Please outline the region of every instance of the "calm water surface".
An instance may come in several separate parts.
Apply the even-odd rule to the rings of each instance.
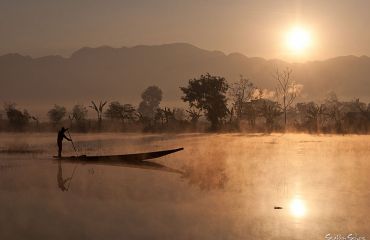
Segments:
[[[52,160],[56,147],[54,134],[0,134],[0,239],[325,239],[326,234],[346,236],[352,234],[360,239],[370,239],[370,136],[318,136],[299,134],[272,135],[250,134],[223,134],[145,135],[123,134],[80,134],[72,135],[80,154],[121,154],[184,147],[184,151],[153,160],[157,165],[151,169],[141,166],[114,166],[65,163]],[[65,142],[65,155],[75,154],[69,142]]]

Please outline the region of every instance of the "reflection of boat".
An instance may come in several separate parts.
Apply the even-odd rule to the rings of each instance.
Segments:
[[[98,165],[111,166],[126,167],[140,169],[153,170],[157,170],[161,171],[168,172],[183,174],[183,172],[179,170],[171,168],[155,162],[147,161],[111,161],[107,161],[91,162],[91,164]],[[79,162],[83,164],[90,164],[90,162],[88,161],[80,161],[76,161]]]
[[[173,153],[183,150],[183,148],[178,148],[176,149],[166,150],[153,152],[139,153],[122,155],[94,156],[89,156],[85,155],[75,156],[63,157],[59,158],[55,156],[53,157],[64,161],[78,162],[95,163],[108,163],[108,162],[113,164],[115,163],[126,162],[134,162],[143,161],[145,160],[157,158]]]

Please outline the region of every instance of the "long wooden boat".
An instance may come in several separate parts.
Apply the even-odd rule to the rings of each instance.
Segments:
[[[157,158],[170,154],[183,150],[183,148],[176,148],[178,149],[173,149],[153,152],[139,153],[120,155],[112,155],[90,156],[85,155],[75,156],[71,156],[58,158],[57,156],[53,156],[54,158],[59,159],[65,161],[76,162],[97,163],[101,162],[104,163],[111,162],[109,163],[122,162],[137,162]]]

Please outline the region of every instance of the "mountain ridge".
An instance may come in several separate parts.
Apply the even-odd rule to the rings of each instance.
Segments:
[[[82,51],[91,51],[102,50],[102,49],[115,51],[124,49],[126,50],[130,49],[147,48],[151,48],[155,47],[156,48],[172,46],[188,46],[198,50],[201,50],[205,52],[213,53],[219,53],[227,57],[229,56],[238,55],[248,59],[252,59],[268,61],[278,61],[283,62],[289,64],[302,64],[311,63],[324,62],[333,60],[346,58],[359,59],[370,59],[370,57],[366,55],[357,56],[352,54],[346,55],[341,55],[320,60],[310,60],[303,62],[290,62],[282,60],[283,59],[273,58],[269,59],[261,57],[249,57],[239,52],[231,52],[227,54],[221,51],[217,50],[208,50],[200,48],[188,43],[176,42],[174,43],[169,43],[157,45],[144,45],[142,44],[129,47],[124,46],[120,47],[112,47],[107,45],[103,45],[95,47],[90,47],[88,46],[82,47],[74,51],[67,57],[60,55],[48,55],[36,57],[33,57],[29,55],[24,55],[19,53],[13,52],[0,55],[0,58],[4,57],[13,56],[17,56],[35,60],[40,59],[52,57],[66,59],[71,59],[75,55]]]
[[[78,102],[86,103],[93,99],[119,100],[125,102],[138,103],[141,93],[147,86],[158,85],[164,91],[164,101],[175,103],[180,101],[181,92],[178,87],[186,85],[188,80],[196,77],[207,72],[223,76],[230,82],[236,81],[242,75],[249,78],[257,87],[270,89],[274,89],[275,82],[272,76],[276,68],[292,67],[294,80],[304,85],[301,101],[322,99],[328,91],[335,91],[341,99],[350,99],[359,98],[364,101],[370,101],[369,91],[370,65],[370,58],[364,55],[359,57],[351,55],[332,58],[326,60],[312,61],[301,63],[291,63],[276,59],[267,59],[256,57],[248,57],[240,53],[232,53],[226,54],[220,51],[214,51],[202,49],[187,43],[174,43],[158,45],[140,45],[132,47],[113,48],[109,46],[93,47],[83,47],[75,51],[68,57],[53,55],[34,58],[15,53],[7,54],[0,56],[0,101],[11,101],[30,104],[43,104],[51,106],[55,103],[66,104]]]

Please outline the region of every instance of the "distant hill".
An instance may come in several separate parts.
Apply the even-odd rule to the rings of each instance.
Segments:
[[[154,46],[143,46],[115,48],[108,47],[90,48],[82,48],[73,53],[68,59],[58,56],[49,56],[38,58],[33,58],[16,54],[9,54],[0,56],[0,101],[12,101],[30,105],[34,104],[51,106],[55,103],[64,104],[69,104],[78,102],[87,104],[92,99],[118,100],[137,104],[140,99],[141,92],[149,85],[158,85],[164,91],[164,100],[171,104],[180,100],[181,93],[178,87],[186,85],[188,80],[206,72],[224,76],[231,82],[237,80],[240,74],[250,78],[258,87],[273,89],[275,84],[272,75],[276,66],[280,67],[289,66],[293,68],[295,81],[304,85],[303,96],[307,99],[321,99],[329,91],[335,91],[340,98],[348,100],[359,97],[363,101],[370,101],[370,58],[365,56],[360,57],[350,56],[339,57],[323,61],[289,64],[279,60],[267,60],[260,58],[249,58],[241,54],[235,53],[227,55],[219,51],[207,51],[185,43],[170,44]]]

